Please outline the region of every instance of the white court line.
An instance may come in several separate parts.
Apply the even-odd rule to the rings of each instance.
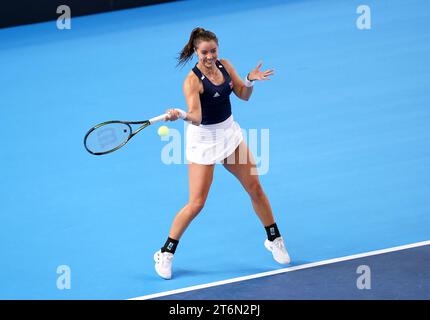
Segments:
[[[168,291],[137,297],[128,300],[145,300],[164,296],[186,292],[201,289],[237,282],[253,279],[264,277],[272,275],[294,271],[340,262],[376,255],[413,248],[421,246],[430,245],[430,240],[420,242],[384,249],[358,254],[337,258],[322,261],[291,267],[245,276],[199,285]]]

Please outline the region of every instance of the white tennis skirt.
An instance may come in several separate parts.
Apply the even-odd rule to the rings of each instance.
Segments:
[[[192,124],[188,124],[186,135],[186,157],[189,162],[207,165],[214,164],[223,160],[233,153],[243,140],[242,131],[238,123],[234,121],[232,114],[228,119],[220,123],[208,125],[201,125],[197,126]]]

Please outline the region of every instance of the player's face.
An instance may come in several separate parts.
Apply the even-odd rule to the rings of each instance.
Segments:
[[[215,62],[218,58],[218,46],[214,40],[210,40],[212,41],[203,41],[199,43],[196,49],[196,53],[198,56],[199,62],[203,65],[208,68],[212,68],[215,64]]]

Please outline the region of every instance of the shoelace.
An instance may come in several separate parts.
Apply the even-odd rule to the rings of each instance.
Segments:
[[[173,258],[173,255],[160,253],[161,258],[160,256],[159,263],[160,261],[162,266],[169,265],[171,262]]]
[[[275,246],[280,249],[283,250],[284,250],[285,247],[282,239],[280,238],[278,238],[273,241],[273,246]]]

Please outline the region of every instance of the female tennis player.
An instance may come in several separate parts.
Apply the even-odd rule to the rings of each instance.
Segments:
[[[224,59],[218,60],[218,39],[213,32],[200,28],[195,28],[191,33],[189,41],[180,53],[178,65],[184,64],[192,58],[195,53],[199,60],[184,81],[183,89],[189,111],[181,115],[178,110],[172,109],[168,110],[167,121],[174,121],[181,117],[191,123],[187,126],[186,139],[186,156],[189,163],[189,201],[177,214],[173,221],[168,238],[163,247],[154,254],[156,272],[164,279],[170,279],[172,275],[172,260],[180,238],[190,223],[203,208],[213,179],[214,166],[218,161],[239,180],[250,197],[254,209],[266,230],[267,238],[264,243],[265,247],[273,254],[273,258],[279,263],[288,264],[290,259],[272,213],[271,207],[258,178],[255,162],[243,138],[240,127],[233,117],[231,109],[230,96],[232,90],[238,98],[248,101],[252,93],[255,81],[270,80],[269,76],[273,75],[273,70],[261,71],[261,63],[242,80],[239,76],[230,62]]]

